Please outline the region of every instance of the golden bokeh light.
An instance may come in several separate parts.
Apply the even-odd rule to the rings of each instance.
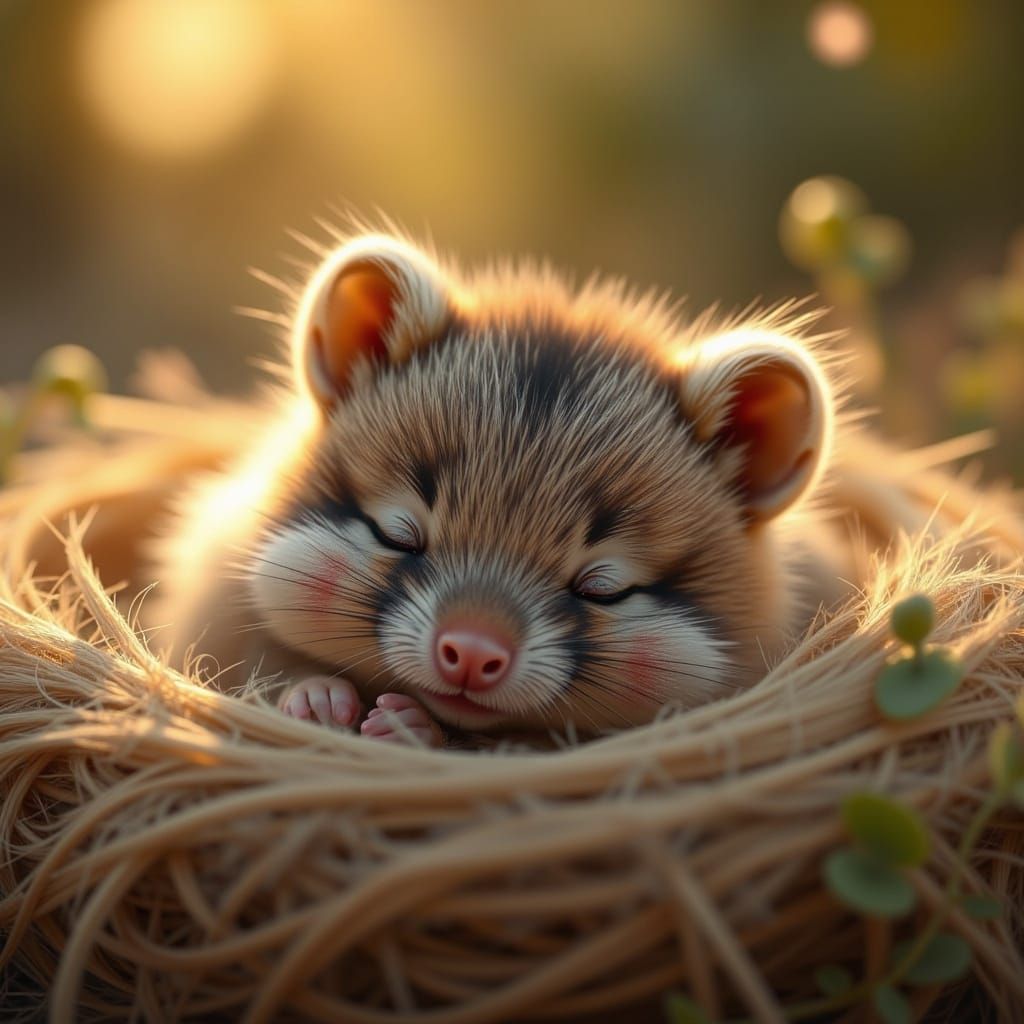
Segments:
[[[808,45],[815,57],[823,63],[837,67],[853,66],[864,60],[870,51],[874,35],[872,23],[867,14],[860,6],[847,0],[828,0],[815,6],[808,19],[807,30]]]
[[[78,39],[78,68],[83,99],[90,112],[111,136],[133,151],[149,156],[182,157],[204,155],[238,138],[263,109],[273,86],[278,60],[274,34],[263,5],[252,0],[101,0],[85,8]]]
[[[808,224],[822,222],[834,217],[847,217],[854,213],[862,211],[866,203],[860,191],[846,182],[833,176],[825,176],[806,180],[794,190],[790,202],[793,215]]]

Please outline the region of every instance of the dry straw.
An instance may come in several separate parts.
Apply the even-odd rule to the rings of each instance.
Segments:
[[[668,989],[686,990],[712,1014],[781,1022],[785,1004],[813,993],[813,968],[825,962],[880,971],[898,931],[868,923],[838,904],[822,886],[822,858],[845,838],[837,807],[845,794],[866,788],[887,792],[920,809],[934,834],[932,860],[913,876],[924,913],[938,902],[960,832],[989,786],[984,747],[994,724],[1009,717],[1024,676],[1024,580],[1012,560],[960,558],[979,533],[965,521],[937,540],[909,541],[877,566],[867,592],[813,630],[759,685],[731,699],[590,744],[553,751],[440,752],[383,745],[287,719],[254,697],[243,700],[201,688],[167,667],[134,627],[128,592],[114,597],[103,585],[131,573],[138,542],[161,499],[183,472],[216,463],[237,441],[238,417],[229,410],[184,411],[104,400],[99,417],[118,439],[97,452],[63,449],[25,464],[22,484],[0,498],[5,577],[0,585],[0,919],[8,1012],[35,1016],[45,987],[51,1019],[414,1022],[495,1022],[536,1019],[660,1020],[659,998]],[[980,923],[954,909],[947,925],[967,939],[975,951],[974,981],[1007,1020],[1019,1020],[1024,997],[1023,821],[1007,813],[990,827],[968,866],[966,888],[1005,901],[1002,919]],[[886,617],[894,596],[912,589],[930,593],[939,609],[936,641],[954,648],[968,669],[965,683],[936,712],[903,725],[886,724],[872,706],[872,682],[893,648]],[[68,525],[65,549],[42,521]],[[914,1007],[922,1013],[940,994],[924,988]],[[73,522],[95,505],[95,521]]]

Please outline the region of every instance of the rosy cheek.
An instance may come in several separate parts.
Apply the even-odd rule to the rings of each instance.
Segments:
[[[348,565],[341,559],[334,555],[325,565],[309,585],[314,606],[319,609],[325,610],[333,606],[337,601],[341,592],[341,586],[348,574]]]
[[[649,634],[638,634],[633,640],[630,646],[630,653],[628,664],[632,684],[636,691],[645,695],[651,695],[659,689],[658,682],[663,673],[664,655],[662,644],[658,638]]]

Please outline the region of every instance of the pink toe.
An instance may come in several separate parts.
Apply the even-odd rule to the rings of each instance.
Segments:
[[[311,709],[305,694],[294,694],[288,701],[286,705],[286,713],[295,718],[304,720],[309,718],[311,714]]]
[[[348,725],[355,719],[358,713],[358,709],[350,694],[344,691],[340,692],[332,691],[330,699],[332,714],[335,721],[343,725]]]
[[[394,693],[386,693],[377,698],[377,706],[384,709],[399,710],[418,704],[414,699],[404,694]]]

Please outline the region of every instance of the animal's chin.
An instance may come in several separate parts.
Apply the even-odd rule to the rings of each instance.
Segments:
[[[463,695],[447,695],[421,691],[420,696],[424,703],[441,718],[451,724],[462,727],[475,728],[484,728],[490,725],[496,725],[506,718],[505,713],[482,705]]]

